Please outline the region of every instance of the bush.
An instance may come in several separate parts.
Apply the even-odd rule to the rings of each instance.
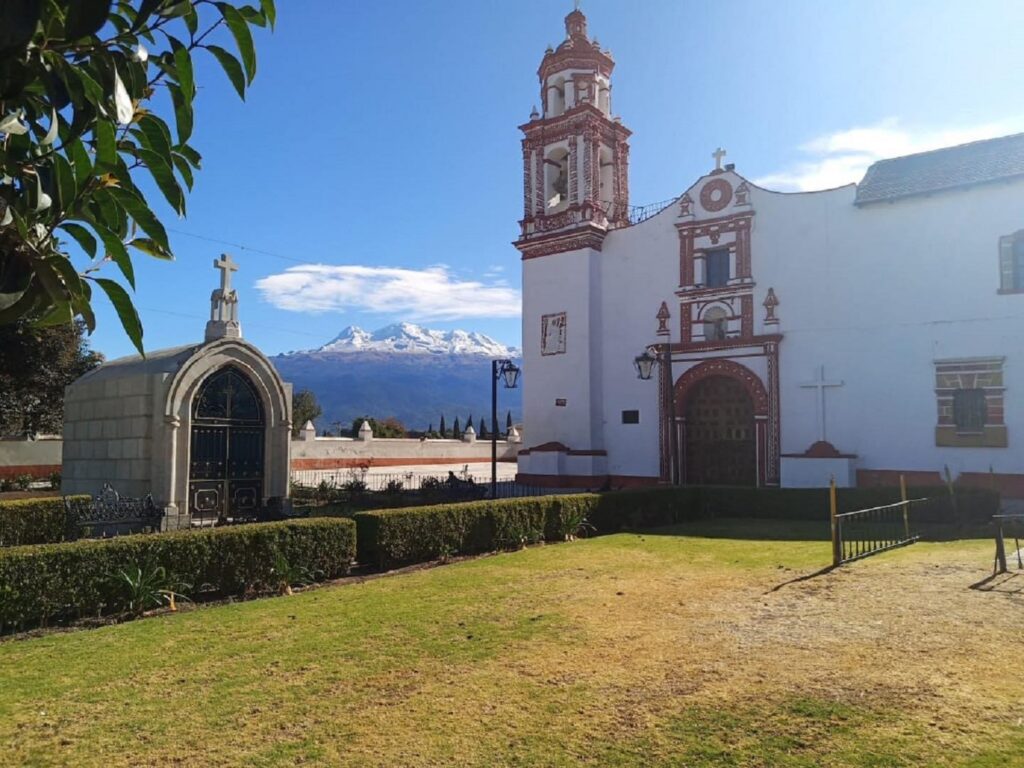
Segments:
[[[50,497],[46,498],[0,501],[0,547],[53,543],[64,541],[66,537],[66,519],[63,498]],[[76,500],[89,500],[88,496],[69,497]]]
[[[25,491],[29,490],[34,480],[33,476],[30,474],[24,473],[26,474],[20,474],[15,477],[13,482],[16,489],[20,491]]]
[[[519,547],[544,540],[562,540],[576,533],[585,517],[600,497],[589,493],[570,496],[552,496],[462,503],[362,512],[355,514],[360,562],[382,568],[427,561],[452,555],[467,555]]]
[[[692,486],[676,488],[647,488],[600,494],[581,494],[460,503],[356,513],[359,562],[383,568],[428,561],[456,554],[466,555],[512,548],[542,540],[557,541],[586,533],[607,534],[622,531],[667,526],[701,518],[732,517],[819,521],[827,525],[829,514],[828,489],[768,489]],[[911,508],[911,523],[948,524],[959,530],[988,521],[999,509],[999,494],[988,490],[957,488],[953,497],[944,486],[909,488],[909,497],[929,499]],[[898,502],[898,488],[852,488],[838,490],[839,512],[850,511]]]
[[[282,561],[318,578],[334,578],[347,572],[355,556],[355,525],[351,520],[320,519],[243,525],[230,527],[17,547],[0,550],[0,628],[23,627],[27,625],[111,613],[124,603],[124,589],[116,574],[134,569],[164,569],[170,582],[193,585],[194,595],[205,592],[225,596],[280,589]]]

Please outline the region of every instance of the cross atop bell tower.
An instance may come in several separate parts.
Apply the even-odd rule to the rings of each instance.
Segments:
[[[630,132],[611,111],[611,75],[615,64],[610,53],[588,36],[587,18],[577,5],[565,18],[566,38],[555,48],[548,48],[538,71],[542,111],[534,111],[529,122],[522,126],[524,209],[520,237],[516,245],[526,258],[590,246],[598,251],[608,230],[629,225],[628,161]]]
[[[213,266],[221,272],[220,278],[221,282],[220,288],[214,290],[211,295],[211,311],[210,320],[206,323],[205,341],[209,342],[221,338],[241,338],[242,334],[238,312],[238,294],[231,286],[231,273],[238,270],[238,266],[228,254],[222,254],[220,258],[214,260]]]

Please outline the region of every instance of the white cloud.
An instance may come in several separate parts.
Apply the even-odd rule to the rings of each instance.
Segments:
[[[860,181],[868,167],[875,161],[1024,131],[1024,116],[1000,121],[957,128],[917,129],[904,128],[896,118],[890,118],[872,126],[858,127],[821,136],[801,146],[800,150],[807,155],[808,159],[778,172],[756,179],[754,183],[767,188],[782,191],[808,191],[826,189]]]
[[[420,269],[350,265],[338,266],[317,264],[292,267],[283,272],[260,279],[255,285],[265,299],[276,307],[291,311],[313,313],[348,311],[363,311],[393,315],[412,320],[453,320],[467,318],[519,318],[521,311],[521,294],[501,281],[488,283],[454,278],[448,266],[438,265]]]

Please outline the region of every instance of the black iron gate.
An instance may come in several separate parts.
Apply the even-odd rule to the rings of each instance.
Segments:
[[[254,386],[242,372],[232,366],[216,373],[202,386],[193,403],[190,451],[189,508],[193,524],[209,524],[255,519],[262,501],[265,427],[262,407]]]

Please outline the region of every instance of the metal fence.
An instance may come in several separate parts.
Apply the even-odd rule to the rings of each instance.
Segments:
[[[927,499],[907,499],[905,485],[901,476],[902,500],[891,504],[838,514],[837,493],[834,479],[830,486],[830,508],[833,560],[835,566],[891,549],[913,543],[919,539],[918,534],[912,534],[909,515],[912,505],[927,501]]]

